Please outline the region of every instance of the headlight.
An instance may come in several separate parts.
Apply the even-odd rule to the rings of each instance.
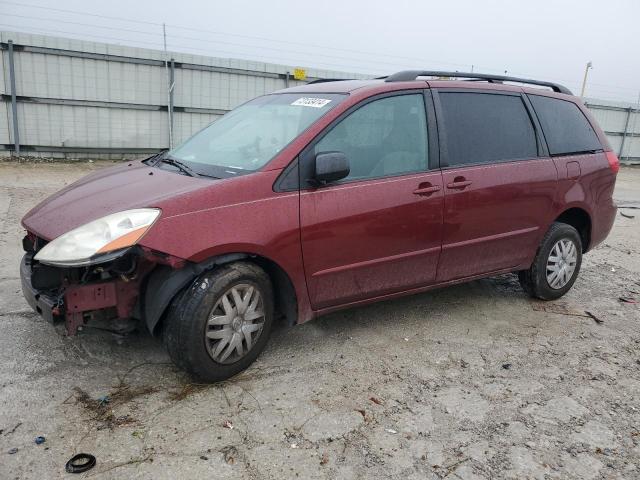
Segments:
[[[144,208],[124,211],[106,216],[86,224],[64,234],[48,243],[36,254],[35,259],[42,263],[59,266],[80,266],[103,262],[117,257],[122,249],[136,244],[157,219],[160,213],[160,209]]]

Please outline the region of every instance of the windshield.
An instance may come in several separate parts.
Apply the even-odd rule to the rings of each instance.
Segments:
[[[207,173],[220,177],[226,177],[257,170],[274,157],[286,146],[313,123],[343,100],[346,95],[336,94],[299,94],[288,93],[262,96],[248,102],[228,113],[199,132],[169,153],[167,157],[188,164],[196,173]]]

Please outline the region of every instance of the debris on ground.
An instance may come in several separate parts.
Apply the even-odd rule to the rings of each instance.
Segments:
[[[451,464],[447,466],[445,466],[433,465],[433,468],[437,469],[441,469],[443,470],[442,474],[438,474],[439,478],[443,478],[447,477],[455,471],[458,466],[465,462],[469,460],[469,458],[464,458]]]
[[[369,400],[378,405],[384,405],[383,401],[373,396],[369,398]]]
[[[96,459],[93,455],[85,453],[80,453],[75,455],[67,462],[65,466],[65,470],[69,473],[82,473],[87,471],[93,468],[96,464]]]
[[[603,324],[604,320],[600,319],[594,314],[592,312],[575,309],[563,303],[543,304],[538,304],[536,303],[532,305],[533,310],[570,316],[591,318],[598,324]]]
[[[598,324],[603,324],[604,322],[605,321],[599,318],[591,312],[587,311],[584,312]]]
[[[625,214],[624,212],[620,212],[620,215],[626,218],[633,219],[636,217],[633,215]]]
[[[321,457],[320,464],[321,465],[326,465],[329,461],[329,456],[327,452],[324,452]]]
[[[110,394],[94,399],[85,391],[78,387],[74,387],[76,403],[82,405],[86,410],[92,414],[92,420],[99,423],[98,429],[107,428],[112,429],[118,426],[129,425],[137,421],[129,415],[116,416],[113,410],[118,407],[124,405],[138,397],[152,393],[156,391],[156,387],[131,387],[121,382]],[[108,397],[108,401],[104,400]]]
[[[233,446],[227,446],[222,449],[221,452],[223,454],[225,462],[230,465],[232,465],[236,463],[236,459],[238,455],[238,453],[237,449]]]
[[[9,435],[15,432],[22,424],[22,422],[18,422],[12,429],[5,433],[5,436]]]
[[[639,302],[633,298],[629,297],[619,297],[619,300],[624,303],[635,304],[636,304]]]
[[[16,454],[18,452],[18,448],[14,447],[8,450],[8,454]]]
[[[512,365],[511,363],[504,363],[503,365],[502,363],[502,368],[506,370],[507,370],[511,369]]]
[[[44,436],[36,436],[34,442],[36,443],[34,444],[40,445],[44,443],[45,443],[46,440]]]
[[[170,393],[169,398],[172,401],[181,401],[185,399],[191,395],[200,391],[204,390],[208,385],[190,383],[182,386],[180,390]]]
[[[391,434],[395,434],[399,433],[397,431],[393,429],[388,428],[384,430],[386,431],[386,432]]]
[[[227,420],[221,425],[225,428],[229,429],[233,429],[234,427],[233,423],[231,421]]]
[[[565,303],[557,302],[559,303],[548,303],[536,302],[532,304],[532,310],[563,315],[584,317],[587,316],[584,311],[572,307]]]

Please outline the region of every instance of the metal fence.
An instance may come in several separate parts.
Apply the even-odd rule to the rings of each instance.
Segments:
[[[14,154],[63,158],[123,158],[156,151],[178,143],[237,105],[256,96],[306,82],[295,79],[293,66],[177,53],[23,33],[0,32],[0,50],[3,72],[0,82],[0,155]],[[640,111],[637,105],[623,104],[588,99],[587,104],[605,131],[614,150],[625,162],[640,162]],[[365,75],[327,70],[307,69],[307,81],[322,78],[369,78]]]
[[[625,163],[636,164],[640,163],[640,105],[627,103],[613,102],[588,98],[585,103],[592,113],[605,133],[613,150],[616,152],[621,161]]]
[[[239,104],[260,95],[320,78],[368,78],[364,75],[326,70],[306,69],[307,81],[295,80],[293,66],[175,53],[54,37],[10,32],[0,32],[0,49],[4,74],[0,83],[0,153],[73,158],[118,158],[151,152],[177,144]]]

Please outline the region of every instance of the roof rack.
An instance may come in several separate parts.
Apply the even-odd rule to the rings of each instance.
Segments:
[[[391,82],[412,81],[417,79],[417,77],[426,76],[463,78],[475,81],[487,81],[491,83],[514,82],[549,87],[555,92],[573,95],[571,91],[562,85],[554,83],[507,76],[461,72],[431,71],[408,70],[395,73],[385,78],[385,82]]]
[[[322,83],[332,82],[343,81],[354,80],[352,79],[343,79],[325,78],[321,78],[308,82],[307,85]]]

